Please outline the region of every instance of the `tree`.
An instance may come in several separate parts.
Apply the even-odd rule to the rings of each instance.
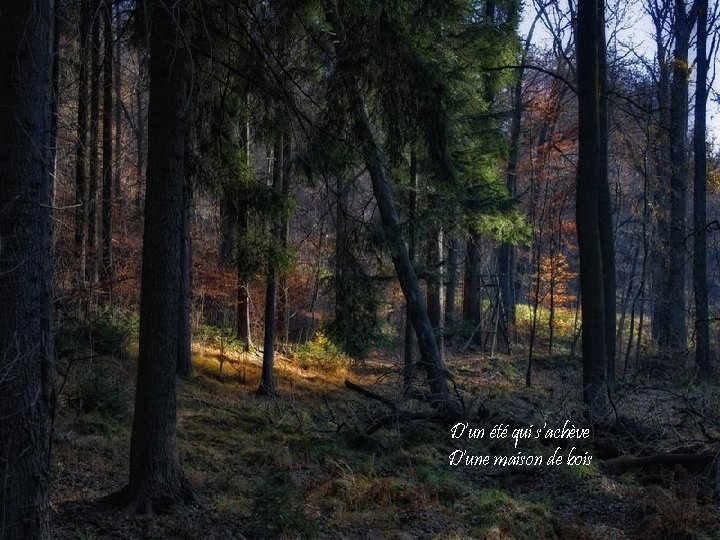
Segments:
[[[686,268],[687,249],[685,236],[688,163],[687,146],[688,112],[688,90],[690,71],[688,56],[690,37],[697,13],[695,8],[686,13],[686,1],[676,0],[673,22],[674,45],[670,108],[670,213],[669,260],[667,281],[668,315],[667,332],[659,337],[661,345],[676,350],[685,350],[687,346],[686,303]]]
[[[3,3],[0,25],[0,157],[0,419],[0,537],[9,539],[22,538],[49,538],[49,508],[48,503],[50,438],[54,405],[54,346],[52,328],[52,212],[49,140],[50,120],[47,100],[50,78],[51,1],[18,0]]]
[[[598,73],[600,88],[599,120],[600,138],[600,168],[598,204],[600,245],[602,260],[603,277],[605,333],[607,361],[606,374],[608,384],[612,389],[615,385],[616,293],[615,243],[612,209],[608,176],[609,114],[609,108],[607,64],[607,46],[605,34],[605,0],[598,0]]]
[[[696,361],[701,377],[708,378],[710,369],[709,354],[709,320],[707,270],[707,228],[706,207],[707,173],[706,120],[708,67],[707,48],[707,34],[708,4],[707,0],[697,0],[697,65],[694,129],[694,174],[693,221],[694,230],[693,277],[695,300],[695,321]]]
[[[80,4],[79,47],[79,75],[78,79],[77,124],[75,192],[76,215],[75,226],[75,248],[78,261],[80,282],[84,282],[86,278],[87,223],[89,218],[87,157],[88,145],[88,60],[90,29],[90,7],[87,0],[82,0]]]
[[[451,396],[446,383],[446,373],[421,291],[419,281],[408,252],[407,245],[404,240],[400,222],[391,188],[391,184],[385,170],[383,157],[375,140],[358,82],[352,63],[348,62],[347,49],[348,43],[338,6],[333,0],[326,0],[326,10],[337,39],[335,46],[337,58],[337,69],[344,69],[338,75],[341,79],[349,101],[350,112],[354,121],[355,132],[365,164],[369,172],[375,200],[378,206],[385,238],[389,246],[394,267],[408,306],[409,315],[418,341],[422,365],[425,369],[432,394],[431,398],[434,405],[440,409],[451,414],[460,413],[460,404]]]
[[[110,0],[104,0],[101,8],[104,24],[103,36],[104,44],[103,69],[103,117],[102,140],[102,154],[103,158],[101,199],[102,221],[102,278],[106,288],[111,287],[113,277],[112,242],[112,200],[113,168],[113,140],[112,135],[113,113],[113,72],[114,68],[113,55],[112,7]]]
[[[129,484],[109,498],[110,502],[132,509],[161,512],[178,503],[190,503],[194,501],[193,493],[181,469],[178,456],[176,429],[176,371],[178,344],[178,308],[183,210],[186,119],[189,107],[186,89],[188,55],[182,35],[185,12],[183,5],[170,0],[157,0],[151,3],[150,64],[150,81],[147,175],[141,287],[138,369],[134,415],[131,441]]]
[[[577,173],[576,221],[580,263],[580,279],[582,310],[583,400],[592,418],[605,411],[605,378],[607,359],[605,333],[605,309],[603,275],[603,261],[601,247],[599,202],[601,165],[599,53],[601,39],[598,0],[579,2],[577,18],[577,41],[578,107],[579,151]]]

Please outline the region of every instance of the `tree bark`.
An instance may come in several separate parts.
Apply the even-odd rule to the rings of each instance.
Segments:
[[[429,318],[438,343],[441,357],[444,358],[444,314],[443,310],[444,300],[443,273],[442,268],[443,262],[443,231],[440,225],[434,227],[428,239],[427,261],[428,273],[426,292]]]
[[[121,32],[121,7],[121,3],[117,2],[115,6],[115,27],[118,38],[116,42],[113,54],[114,86],[114,122],[115,126],[114,141],[114,177],[113,181],[115,198],[122,201],[121,173],[122,165],[121,157],[122,147],[122,81],[121,77],[122,71],[122,50],[120,38]]]
[[[694,126],[694,191],[693,208],[694,244],[693,275],[695,302],[695,356],[700,375],[704,379],[708,379],[710,374],[708,289],[707,276],[707,228],[706,208],[707,174],[706,122],[708,66],[707,51],[707,32],[708,4],[707,0],[697,0],[697,25],[696,96]]]
[[[179,315],[181,235],[183,212],[185,125],[188,108],[186,86],[187,52],[180,34],[185,17],[182,5],[171,0],[153,1],[152,29],[150,37],[151,53],[147,176],[140,311],[139,351],[136,395],[131,443],[129,483],[123,490],[110,497],[110,501],[133,510],[167,512],[177,503],[191,503],[195,499],[179,464],[176,429],[176,370],[178,354],[178,319]]]
[[[684,0],[676,0],[673,32],[675,41],[670,118],[670,234],[668,280],[668,297],[669,310],[668,333],[660,343],[671,350],[683,351],[687,347],[685,267],[688,253],[685,239],[686,231],[687,178],[688,170],[687,140],[688,118],[688,90],[690,71],[688,63],[688,53],[691,30],[694,25],[695,13],[686,14]]]
[[[278,277],[278,262],[270,259],[266,285],[263,356],[262,373],[258,394],[271,396],[276,395],[274,372],[274,352],[277,323],[277,299]],[[284,156],[285,146],[283,142],[284,137],[282,133],[274,145],[273,180],[273,189],[276,195],[281,196],[284,189]],[[282,219],[272,225],[274,240],[280,244],[282,233]]]
[[[191,179],[187,176],[184,183],[182,221],[180,232],[181,251],[180,256],[180,280],[179,303],[178,332],[178,347],[177,370],[178,375],[185,378],[191,377],[193,372],[192,363],[192,339],[191,322],[192,298],[192,242],[191,229],[193,194]]]
[[[387,176],[383,164],[384,160],[373,134],[358,83],[357,76],[353,71],[352,64],[347,62],[346,49],[347,41],[335,0],[327,0],[326,5],[328,14],[337,38],[335,45],[339,65],[348,71],[340,74],[343,78],[355,124],[355,133],[372,182],[373,192],[382,222],[384,235],[391,252],[391,257],[402,289],[409,306],[410,317],[417,336],[421,359],[432,394],[430,398],[434,405],[450,414],[458,415],[461,411],[460,403],[449,392],[446,381],[447,376],[427,312],[422,292],[403,237],[401,223],[395,206],[390,180]]]
[[[75,203],[77,207],[75,222],[75,251],[79,267],[78,271],[80,282],[84,282],[86,278],[87,243],[88,221],[89,220],[87,155],[88,145],[88,60],[90,29],[90,6],[87,0],[83,0],[80,5],[79,48],[79,71],[76,154],[75,185]]]
[[[411,182],[408,223],[408,255],[413,268],[416,263],[417,239],[417,230],[419,181],[417,157],[417,153],[414,145],[410,151],[410,184]],[[409,389],[415,377],[415,343],[410,304],[406,300],[405,305],[404,354],[403,377],[405,390]]]
[[[481,261],[480,250],[481,236],[477,234],[472,233],[467,240],[464,274],[463,303],[463,320],[474,328],[480,325],[481,319],[481,310],[480,269]],[[480,337],[477,333],[474,339],[476,343],[480,343]]]
[[[607,50],[605,32],[604,0],[598,0],[598,74],[600,86],[599,124],[600,134],[600,159],[599,196],[598,200],[600,244],[603,273],[603,285],[605,308],[605,334],[607,359],[606,374],[607,382],[610,388],[615,387],[616,355],[616,288],[615,243],[612,215],[612,204],[610,195],[608,161],[608,134],[609,112],[607,60]]]
[[[17,0],[3,3],[0,19],[0,147],[0,278],[0,491],[0,539],[49,538],[49,455],[54,404],[54,344],[52,332],[52,217],[50,152],[47,147],[50,122],[48,103],[51,63],[51,3],[46,0]]]
[[[94,17],[92,24],[90,47],[91,67],[90,102],[90,128],[89,161],[88,212],[88,272],[87,279],[93,283],[99,280],[97,252],[98,238],[97,194],[98,190],[98,153],[100,114],[100,31],[98,7],[100,2],[95,1],[91,6],[91,13]]]
[[[600,120],[599,42],[601,38],[599,30],[599,0],[579,2],[577,24],[577,53],[579,128],[579,146],[576,215],[576,221],[580,261],[580,276],[582,311],[583,387],[583,400],[591,417],[605,413],[605,377],[607,361],[605,331],[605,320],[603,274],[603,261],[601,248],[599,203],[601,159]]]
[[[104,23],[103,98],[103,118],[102,141],[103,168],[102,173],[102,276],[104,287],[111,291],[113,276],[112,241],[112,202],[113,172],[113,139],[112,134],[113,112],[113,72],[114,68],[113,55],[112,6],[110,0],[104,0],[102,9]]]

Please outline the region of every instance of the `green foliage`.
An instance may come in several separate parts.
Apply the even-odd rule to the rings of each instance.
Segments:
[[[288,473],[284,471],[268,471],[268,473],[257,478],[255,493],[252,524],[252,536],[259,535],[265,536],[269,534],[275,536],[281,533],[287,533],[300,534],[304,537],[314,537],[317,533],[317,523],[313,520],[308,519],[303,513],[300,495],[294,487]]]
[[[337,346],[329,339],[327,335],[319,329],[311,339],[299,347],[296,354],[300,365],[303,369],[307,369],[311,368],[326,372],[333,372],[347,365],[349,360]]]
[[[82,355],[87,352],[97,355],[123,357],[130,339],[138,336],[139,326],[139,316],[135,313],[128,315],[115,315],[107,311],[101,311],[84,320],[73,318],[65,320],[59,325],[55,333],[55,339],[56,349],[59,357],[73,358]]]
[[[223,353],[236,354],[243,352],[245,344],[242,340],[238,339],[234,329],[227,327],[220,327],[206,324],[200,326],[194,334],[194,339],[199,342],[207,346],[221,350]]]
[[[369,275],[359,262],[354,261],[345,268],[340,276],[335,276],[342,281],[335,284],[337,313],[334,320],[328,329],[329,334],[336,343],[349,355],[354,358],[361,359],[367,356],[378,341],[382,339],[382,320],[380,316],[380,310],[382,303],[383,289],[380,282]]]
[[[89,373],[84,373],[77,379],[74,390],[67,399],[68,404],[80,413],[97,413],[102,417],[111,418],[118,421],[126,418],[129,412],[129,393],[120,379],[116,376],[104,374],[96,370],[90,370]]]

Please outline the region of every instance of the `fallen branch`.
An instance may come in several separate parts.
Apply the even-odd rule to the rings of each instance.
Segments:
[[[346,378],[345,383],[346,387],[372,399],[379,401],[394,411],[399,411],[397,404],[388,398],[376,393],[369,390],[347,379]]]
[[[634,456],[623,456],[603,462],[603,467],[609,472],[619,474],[631,469],[638,468],[643,468],[657,465],[667,467],[678,465],[696,469],[705,468],[713,464],[717,453],[708,451],[706,452],[684,453],[666,453],[642,457]]]

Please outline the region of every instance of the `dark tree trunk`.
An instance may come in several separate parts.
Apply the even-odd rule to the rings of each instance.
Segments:
[[[670,134],[670,231],[668,285],[668,300],[669,308],[668,335],[660,343],[672,350],[685,350],[687,346],[686,305],[686,272],[685,267],[688,256],[686,242],[686,211],[688,163],[687,146],[688,112],[688,90],[690,71],[688,63],[688,55],[690,36],[696,13],[686,14],[685,0],[675,0],[674,35],[675,44],[673,68],[673,79],[671,87]]]
[[[607,50],[605,34],[604,0],[598,0],[598,74],[600,81],[600,111],[599,125],[600,133],[599,208],[599,228],[603,273],[603,285],[605,308],[605,334],[607,359],[606,374],[607,382],[611,389],[615,384],[616,334],[616,280],[615,257],[615,242],[612,215],[612,207],[608,174],[608,133],[609,111],[607,61]]]
[[[122,163],[121,159],[122,145],[122,86],[121,82],[122,64],[122,50],[120,38],[122,28],[121,11],[121,3],[117,2],[115,6],[115,30],[118,37],[115,46],[113,55],[114,85],[114,122],[115,126],[114,141],[114,158],[115,162],[113,183],[114,185],[114,195],[116,199],[122,201],[121,175]]]
[[[444,317],[443,306],[444,302],[443,277],[442,265],[443,263],[443,233],[442,228],[438,226],[432,230],[428,239],[427,254],[427,264],[428,272],[426,292],[428,308],[428,316],[437,340],[441,355],[444,359]]]
[[[286,269],[279,273],[278,286],[278,328],[282,331],[283,341],[289,342],[290,320],[291,315],[290,310],[289,282]],[[289,135],[285,135],[283,139],[283,179],[281,193],[282,198],[286,200],[290,195],[291,181],[289,164],[291,161],[291,154],[292,150],[291,139]],[[291,215],[284,215],[278,225],[279,229],[281,249],[285,252],[287,252],[290,240],[290,233]]]
[[[87,269],[89,282],[97,283],[99,276],[98,272],[97,247],[98,243],[97,210],[98,175],[98,154],[100,111],[100,35],[99,14],[97,10],[99,3],[94,1],[91,7],[91,15],[94,15],[90,45],[91,69],[90,102],[90,132],[89,155],[89,182],[87,204],[88,202],[88,265]]]
[[[90,6],[87,0],[83,0],[80,6],[78,100],[75,184],[75,202],[77,206],[75,224],[75,251],[79,267],[79,276],[82,283],[86,278],[87,242],[88,222],[89,218],[87,166],[88,134],[88,57],[90,33]]]
[[[670,109],[670,67],[672,63],[668,59],[668,52],[664,35],[665,29],[669,23],[672,10],[672,2],[651,3],[650,14],[653,22],[657,52],[657,59],[659,74],[657,86],[657,97],[659,112],[659,140],[655,147],[654,158],[656,169],[656,180],[652,189],[653,207],[652,215],[655,231],[650,259],[653,307],[651,323],[653,340],[660,344],[667,341],[669,320],[668,272],[669,258],[669,226],[668,217],[670,204],[668,179],[670,175],[669,151]]]
[[[220,251],[219,256],[221,262],[226,264],[237,263],[238,251],[238,216],[235,212],[234,205],[229,201],[229,197],[223,193],[220,205]],[[241,208],[239,213],[242,214]]]
[[[249,287],[250,277],[245,269],[247,263],[236,254],[237,282],[237,290],[236,305],[237,309],[236,320],[236,331],[237,337],[244,343],[244,352],[249,352],[252,346],[250,322],[250,304]],[[249,220],[247,204],[245,201],[239,201],[240,208],[239,217],[239,223],[238,227],[242,229],[241,234],[237,234],[237,228],[235,228],[236,233],[235,238],[246,234],[249,226]]]
[[[464,274],[463,305],[463,318],[465,322],[475,327],[479,326],[481,322],[481,290],[480,286],[481,260],[480,245],[482,236],[472,233],[467,241]],[[479,333],[476,333],[476,342],[479,343]]]
[[[694,213],[694,246],[693,275],[695,302],[695,320],[696,362],[702,378],[708,379],[710,374],[708,290],[707,275],[707,243],[706,192],[707,188],[706,133],[707,83],[708,70],[707,47],[707,32],[708,4],[707,0],[697,0],[697,76],[695,113],[694,124]]]
[[[54,404],[54,345],[52,331],[52,217],[50,152],[47,148],[50,118],[47,100],[50,80],[51,2],[38,0],[16,0],[3,3],[0,21],[0,183],[0,335],[0,537],[4,539],[44,539],[50,537],[48,496],[50,439]]]
[[[112,198],[113,176],[113,141],[112,132],[113,110],[113,71],[114,67],[113,56],[112,6],[110,0],[105,0],[102,11],[104,22],[103,100],[103,114],[102,147],[103,163],[102,178],[102,277],[106,289],[111,290],[113,275],[112,242]]]
[[[458,260],[458,253],[461,248],[460,242],[454,237],[450,242],[448,250],[448,263],[447,276],[445,284],[446,290],[445,315],[445,320],[450,323],[455,322],[456,316],[456,300],[457,282]]]
[[[136,196],[136,204],[138,212],[142,213],[144,196],[143,195],[142,182],[145,175],[147,149],[146,134],[147,122],[146,89],[145,83],[148,79],[149,60],[147,55],[142,54],[139,60],[139,68],[138,79],[135,86],[136,114],[135,124],[136,126],[135,132],[137,153],[136,160],[137,187]]]
[[[413,266],[416,264],[417,238],[418,199],[419,187],[419,180],[417,158],[416,150],[413,145],[410,152],[410,179],[411,185],[409,207],[408,254],[410,261]],[[414,357],[415,345],[414,333],[412,323],[412,316],[409,302],[406,301],[405,310],[404,346],[403,350],[404,356],[403,371],[404,389],[409,389],[413,381],[415,374],[415,359]]]
[[[345,85],[355,125],[355,133],[371,179],[374,195],[382,222],[384,235],[390,250],[392,259],[398,279],[409,307],[409,314],[417,337],[421,360],[424,367],[431,392],[431,399],[436,406],[451,414],[459,414],[461,410],[460,404],[449,392],[446,381],[447,375],[429,318],[420,285],[403,237],[401,223],[395,205],[390,180],[387,176],[383,165],[385,161],[375,140],[362,96],[360,92],[356,75],[352,70],[352,64],[346,61],[346,38],[336,3],[332,0],[327,0],[326,7],[337,37],[335,44],[339,64],[348,69],[345,75]]]
[[[151,52],[147,174],[140,313],[139,347],[137,384],[130,455],[130,472],[128,486],[110,498],[111,502],[140,511],[164,512],[177,503],[191,503],[195,499],[179,464],[176,430],[176,370],[178,354],[178,328],[180,284],[181,232],[183,218],[184,162],[187,102],[186,81],[187,54],[181,34],[184,17],[182,5],[171,0],[159,0],[153,3],[152,29],[150,39]]]
[[[193,195],[191,180],[188,175],[184,183],[182,222],[180,233],[181,250],[180,257],[180,280],[179,303],[177,373],[182,377],[188,378],[192,376],[192,337],[191,326],[192,292],[192,241],[191,230]]]
[[[265,395],[276,395],[274,372],[274,352],[277,321],[277,302],[278,272],[277,261],[270,260],[266,286],[263,359],[261,380],[258,394]],[[273,183],[273,189],[276,195],[281,196],[284,190],[284,175],[285,163],[284,156],[285,146],[283,142],[284,136],[280,135],[274,146]],[[280,244],[283,231],[283,225],[281,220],[272,225],[274,240]]]
[[[600,121],[600,82],[598,77],[600,40],[598,0],[589,0],[578,4],[577,38],[578,105],[579,109],[579,145],[576,220],[580,260],[580,276],[582,311],[583,387],[583,399],[592,417],[605,413],[605,376],[607,361],[605,331],[605,321],[603,275],[603,261],[601,249],[599,203],[601,160]]]

